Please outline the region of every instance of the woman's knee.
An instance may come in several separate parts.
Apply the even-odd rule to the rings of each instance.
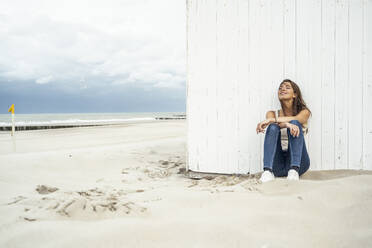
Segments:
[[[296,125],[300,127],[302,127],[301,123],[297,120],[290,120],[289,123]]]
[[[267,128],[267,132],[275,132],[280,131],[280,129],[279,125],[275,123],[271,123]]]

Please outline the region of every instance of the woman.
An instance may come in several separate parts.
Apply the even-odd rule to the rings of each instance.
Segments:
[[[278,117],[274,111],[268,111],[266,114],[266,120],[258,123],[256,131],[264,133],[267,126],[264,143],[263,172],[260,179],[261,182],[271,181],[277,177],[282,177],[287,176],[287,180],[299,180],[299,176],[306,172],[309,168],[310,162],[305,143],[304,136],[307,132],[307,122],[311,112],[306,105],[303,99],[298,85],[289,79],[285,79],[281,83],[278,90],[278,97],[281,104],[281,110],[277,110]]]

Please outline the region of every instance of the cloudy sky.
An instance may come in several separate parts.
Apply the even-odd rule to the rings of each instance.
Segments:
[[[0,113],[7,113],[7,107],[14,102],[17,113],[90,112],[160,111],[185,111],[186,98],[185,53],[185,0],[31,0],[0,0]]]

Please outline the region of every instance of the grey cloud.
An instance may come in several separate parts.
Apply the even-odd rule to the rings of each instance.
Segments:
[[[140,87],[160,87],[181,89],[185,83],[185,62],[184,41],[185,36],[183,16],[177,19],[167,20],[167,15],[173,18],[184,14],[167,12],[165,6],[172,5],[177,7],[174,11],[183,11],[184,1],[179,1],[176,5],[174,0],[151,2],[142,1],[106,1],[102,1],[80,2],[81,14],[89,16],[89,12],[92,12],[88,21],[78,15],[79,6],[72,1],[66,1],[65,8],[71,7],[71,13],[57,10],[60,1],[48,1],[49,6],[42,2],[35,1],[36,5],[32,7],[25,4],[22,8],[19,2],[3,1],[0,5],[0,65],[0,82],[5,83],[19,80],[42,84],[60,84],[60,88],[67,91],[74,87],[86,88],[106,85],[131,84],[145,85]],[[125,13],[118,11],[114,6],[120,6],[127,9]],[[147,9],[147,6],[159,8],[152,11]],[[96,11],[100,7],[104,7],[104,11]],[[104,16],[111,11],[111,16]],[[169,31],[173,31],[170,36]]]

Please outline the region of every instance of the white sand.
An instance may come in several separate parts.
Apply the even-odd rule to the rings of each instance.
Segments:
[[[192,180],[180,172],[185,166],[186,144],[186,121],[178,120],[100,127],[28,131],[18,132],[14,143],[7,132],[0,132],[0,247],[182,247],[372,247],[372,172],[343,170],[337,171],[308,171],[298,182],[288,181],[283,177],[265,184],[259,184],[256,177],[219,176],[213,179]]]

